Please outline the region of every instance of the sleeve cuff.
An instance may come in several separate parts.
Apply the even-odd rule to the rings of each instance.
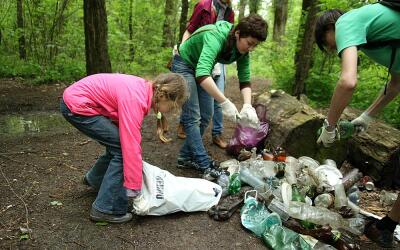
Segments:
[[[240,87],[239,85],[241,91],[243,88],[247,88],[247,87],[251,88],[251,83],[249,82],[240,82]]]

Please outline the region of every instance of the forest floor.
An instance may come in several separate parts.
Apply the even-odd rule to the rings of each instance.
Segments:
[[[152,248],[165,249],[265,249],[263,242],[241,227],[239,211],[227,222],[218,222],[213,220],[205,213],[180,213],[159,217],[135,217],[131,222],[124,224],[99,226],[89,220],[89,211],[96,194],[89,191],[81,182],[83,175],[95,161],[105,148],[83,135],[69,125],[58,112],[59,98],[67,84],[58,84],[34,86],[21,79],[0,79],[0,249],[79,249],[83,248],[98,249],[114,249],[129,248],[148,249]],[[144,121],[142,133],[142,144],[144,160],[169,171],[177,176],[200,177],[199,173],[194,170],[184,170],[176,168],[176,156],[183,142],[176,137],[177,114],[169,115],[170,135],[174,140],[168,144],[162,144],[156,137],[155,115],[151,113]],[[383,215],[387,210],[378,206],[378,193],[362,194],[362,205],[378,215]],[[211,143],[210,131],[206,131],[204,141],[207,149],[213,158],[222,161],[230,158],[225,152]],[[242,103],[237,80],[230,77],[226,91],[227,96],[240,108]],[[253,84],[254,93],[259,94],[268,88],[270,82],[260,79],[254,79]],[[26,221],[32,231],[29,240],[20,240],[21,228],[26,228]],[[224,136],[228,140],[234,129],[234,124],[226,121]],[[377,249],[374,245],[365,240],[362,249]],[[54,201],[59,205],[50,205]]]

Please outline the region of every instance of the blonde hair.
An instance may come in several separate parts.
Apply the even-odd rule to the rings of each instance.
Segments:
[[[173,102],[174,108],[175,110],[180,107],[185,103],[189,96],[186,80],[180,75],[175,73],[167,73],[158,75],[153,81],[154,92],[153,96],[156,106],[160,100],[164,98],[165,99]],[[165,136],[168,130],[168,122],[165,116],[161,114],[157,109],[157,134],[161,142],[168,143],[172,141],[172,139]]]
[[[166,73],[158,75],[153,81],[154,93],[154,99],[156,103],[162,98],[164,98],[174,103],[175,108],[180,107],[185,103],[189,96],[186,81],[181,75],[174,73]]]

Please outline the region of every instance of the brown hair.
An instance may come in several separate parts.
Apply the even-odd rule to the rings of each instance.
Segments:
[[[325,43],[325,38],[326,32],[330,31],[331,30],[335,30],[335,24],[341,15],[343,15],[343,11],[342,11],[338,9],[333,9],[324,12],[319,16],[316,23],[315,32],[315,40],[320,50],[326,52],[325,47],[324,49]]]
[[[174,73],[165,73],[157,76],[153,81],[154,95],[154,100],[156,104],[160,99],[164,97],[168,100],[173,101],[175,108],[181,107],[188,97],[188,91],[186,81],[181,75]]]
[[[239,30],[239,37],[241,38],[252,37],[257,39],[257,40],[262,42],[266,40],[268,33],[268,24],[260,15],[256,14],[250,14],[250,15],[240,20],[238,24],[231,30],[229,34],[222,54],[222,58],[226,59],[230,58],[231,52],[232,54],[233,49],[236,45],[236,39],[235,32]]]

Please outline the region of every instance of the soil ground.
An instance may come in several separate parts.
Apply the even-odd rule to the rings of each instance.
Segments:
[[[135,217],[127,224],[99,226],[89,220],[89,210],[96,195],[80,182],[84,174],[104,150],[102,146],[81,134],[70,126],[66,122],[62,125],[38,132],[14,134],[0,131],[0,249],[116,249],[127,248],[150,249],[154,248],[165,249],[266,249],[262,241],[244,229],[240,223],[240,216],[238,212],[227,222],[218,222],[210,219],[206,213],[180,213],[159,217]],[[58,99],[67,84],[60,84],[33,86],[21,79],[0,79],[0,119],[12,114],[19,115],[52,114],[58,111]],[[176,169],[176,157],[183,141],[176,138],[177,115],[169,115],[170,135],[174,140],[168,144],[163,144],[157,139],[155,131],[155,116],[152,112],[144,121],[142,133],[142,144],[144,160],[169,171],[177,176],[200,177],[199,173],[194,170]],[[204,142],[211,156],[221,162],[230,158],[225,152],[211,143],[210,130],[205,135]],[[241,100],[237,80],[232,78],[228,80],[227,95],[240,108]],[[382,215],[386,211],[379,207],[376,194],[363,195],[362,204],[366,207],[378,207],[374,212]],[[269,84],[267,80],[255,79],[252,84],[256,94],[266,90]],[[32,233],[29,240],[20,240],[21,228],[26,227],[27,220]],[[225,139],[229,139],[235,125],[225,120]],[[374,245],[366,243],[363,249],[375,249]],[[51,205],[51,201],[58,201],[62,205]]]

